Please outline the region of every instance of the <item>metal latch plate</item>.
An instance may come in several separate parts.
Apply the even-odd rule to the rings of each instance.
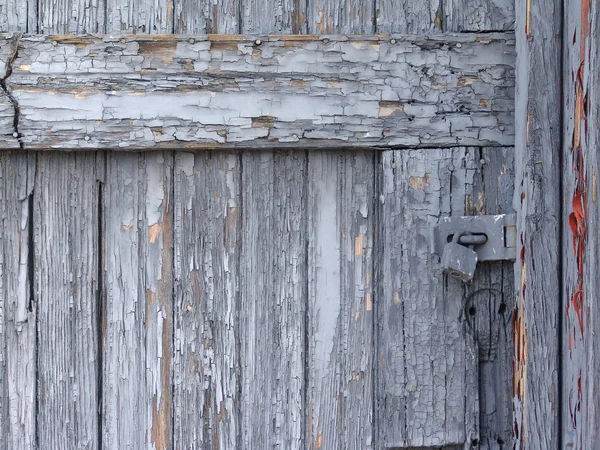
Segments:
[[[516,260],[516,214],[502,214],[498,215],[464,216],[460,217],[443,217],[432,230],[431,241],[431,252],[441,256],[445,245],[451,241],[455,233],[464,233],[474,235],[484,235],[488,238],[485,243],[474,247],[480,261]]]

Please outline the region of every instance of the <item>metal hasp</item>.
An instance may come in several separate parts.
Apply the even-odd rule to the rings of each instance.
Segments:
[[[476,262],[486,261],[515,260],[516,256],[516,214],[503,214],[499,215],[466,216],[458,217],[442,217],[437,225],[433,227],[431,237],[431,252],[442,257],[442,270],[464,281],[471,281],[475,271],[469,271],[461,276],[457,276],[455,270],[451,270],[448,260],[449,253],[457,254],[457,243],[463,246],[470,246],[477,256]],[[456,234],[460,237],[455,238]]]

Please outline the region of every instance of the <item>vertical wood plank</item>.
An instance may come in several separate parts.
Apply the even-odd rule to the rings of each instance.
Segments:
[[[241,2],[241,21],[240,32],[247,34],[305,34],[307,29],[306,26],[306,5],[304,1],[298,0],[239,0]]]
[[[377,332],[377,364],[376,421],[378,429],[378,448],[462,445],[478,440],[477,355],[472,334],[468,330],[463,310],[464,288],[460,281],[445,276],[440,272],[438,259],[429,253],[429,231],[441,215],[464,215],[466,189],[468,185],[468,167],[473,159],[473,151],[459,148],[443,150],[433,149],[417,151],[384,151],[382,160],[379,223],[381,232],[376,251],[380,252],[377,275],[378,290],[376,318]]]
[[[474,334],[478,351],[479,369],[480,429],[479,448],[499,450],[512,447],[514,440],[512,426],[513,364],[514,348],[512,326],[512,313],[514,309],[514,287],[513,262],[479,262],[475,279],[468,286],[465,307],[467,324]],[[467,191],[466,212],[469,215],[513,213],[512,200],[514,189],[514,147],[474,149],[475,153],[474,163],[471,168],[473,184]]]
[[[172,154],[155,152],[151,153],[112,153],[107,156],[106,190],[104,212],[105,228],[104,239],[105,307],[103,331],[103,418],[102,441],[103,448],[141,448],[150,446],[157,449],[170,448],[171,437],[172,281],[172,223],[171,188]]]
[[[38,0],[38,33],[43,34],[75,34],[98,33],[104,32],[105,21],[104,12],[104,0]]]
[[[561,402],[558,383],[559,360],[559,318],[562,314],[560,302],[560,242],[565,241],[560,234],[561,194],[560,190],[561,172],[568,173],[568,169],[561,166],[560,142],[561,124],[561,78],[562,0],[516,0],[516,37],[517,53],[515,122],[516,126],[515,147],[515,188],[514,207],[518,213],[517,228],[517,259],[514,265],[517,301],[514,326],[515,352],[514,396],[514,428],[517,439],[517,448],[560,448],[559,435],[559,410]],[[565,34],[563,39],[573,39]]]
[[[37,33],[37,0],[0,0],[0,33]]]
[[[36,324],[37,306],[31,296],[31,257],[30,253],[31,227],[31,197],[34,186],[36,154],[30,154],[6,152],[0,155],[0,218],[2,222],[2,232],[0,243],[0,344],[0,448],[17,450],[32,449],[36,447]]]
[[[596,2],[588,0],[564,2],[563,21],[564,50],[563,57],[563,129],[561,170],[563,174],[562,198],[563,202],[563,215],[562,220],[564,235],[562,242],[563,283],[562,290],[563,305],[562,316],[563,323],[562,356],[562,447],[577,449],[593,448],[598,445],[598,425],[600,406],[600,395],[598,391],[598,347],[597,342],[598,318],[598,252],[597,209],[598,137],[598,113],[597,104],[599,83],[597,74],[598,48],[600,44],[599,27],[600,8]]]
[[[173,16],[174,0],[138,0],[134,1],[126,0],[103,0],[106,4],[106,25],[104,33],[113,33],[118,34],[125,33],[172,34],[174,29],[173,24]]]
[[[374,31],[374,0],[365,1],[361,0],[309,0],[307,3],[308,25],[308,32],[312,34],[372,34]]]
[[[92,153],[67,154],[63,153],[41,153],[38,157],[36,185],[40,188],[36,191],[34,207],[35,239],[35,296],[38,307],[37,347],[38,359],[38,381],[37,444],[39,448],[66,449],[98,449],[98,377],[100,356],[98,350],[98,208],[99,192],[96,171],[96,155]]]
[[[242,155],[242,242],[240,268],[241,301],[240,334],[241,349],[240,362],[242,386],[241,411],[241,449],[268,448],[304,449],[305,354],[305,318],[307,293],[306,254],[306,152],[249,152]]]
[[[514,30],[515,22],[515,4],[514,0],[447,0],[443,2],[444,12],[444,20],[443,27],[445,31],[456,32],[470,32],[503,31]]]
[[[210,0],[200,3],[195,0],[175,0],[174,5],[175,10],[174,27],[174,32],[182,34],[237,34],[240,32],[239,27],[239,16],[240,0]]]
[[[174,336],[174,447],[184,449],[207,448],[232,449],[238,448],[240,398],[238,322],[244,313],[238,310],[240,233],[239,209],[241,201],[241,163],[239,155],[219,152],[181,153],[175,156],[175,238],[174,242],[176,291],[174,310],[175,325]]]
[[[372,389],[373,309],[372,282],[373,268],[372,251],[373,241],[374,153],[321,151],[309,153],[308,222],[308,268],[309,300],[307,337],[308,341],[307,432],[310,448],[343,449],[363,449],[372,447]]]
[[[442,31],[443,11],[443,0],[420,0],[416,1],[396,0],[376,0],[376,20],[375,33],[419,34],[437,33]]]

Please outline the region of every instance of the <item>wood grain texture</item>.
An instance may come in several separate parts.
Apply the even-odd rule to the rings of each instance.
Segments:
[[[13,33],[17,32],[28,33],[37,33],[37,21],[38,15],[37,4],[37,0],[0,0],[0,33]]]
[[[102,448],[170,448],[172,381],[171,371],[172,349],[172,200],[171,185],[172,157],[170,153],[155,152],[144,154],[108,154],[104,207],[104,279],[105,302],[103,324],[103,411]]]
[[[238,449],[240,394],[240,381],[239,320],[244,314],[239,308],[240,207],[242,194],[245,190],[241,184],[241,162],[239,154],[217,153],[190,153],[178,152],[175,156],[174,192],[175,232],[174,246],[176,291],[174,307],[174,448],[181,449],[212,448],[225,449]],[[266,386],[253,385],[258,394]]]
[[[511,34],[394,37],[396,44],[387,39],[341,37],[324,42],[316,39],[269,37],[259,46],[245,38],[205,37],[102,37],[24,38],[8,84],[20,107],[19,126],[25,148],[89,149],[94,148],[212,148],[311,147],[372,147],[476,144],[495,145],[513,144],[513,42]]]
[[[105,0],[38,0],[38,34],[57,34],[62,35],[71,34],[78,35],[90,33],[101,33],[105,32]]]
[[[404,0],[376,0],[376,33],[421,34],[433,34],[442,32],[443,8],[443,2],[440,0],[424,0],[420,1]]]
[[[37,305],[31,297],[31,257],[30,253],[31,227],[31,197],[34,186],[36,155],[5,152],[0,155],[0,216],[2,223],[2,234],[0,242],[0,355],[0,447],[4,450],[27,450],[36,448],[36,327]]]
[[[389,151],[382,154],[379,218],[380,235],[376,249],[378,253],[376,319],[377,384],[375,409],[378,438],[376,448],[460,446],[467,448],[479,437],[478,422],[479,418],[477,378],[478,355],[473,336],[467,324],[464,310],[465,290],[463,283],[441,274],[438,260],[429,251],[429,232],[440,216],[465,215],[466,195],[472,183],[478,159],[473,149],[458,148],[453,150],[430,149],[425,151]]]
[[[478,263],[476,278],[468,285],[465,306],[467,325],[472,330],[479,353],[479,449],[500,450],[513,447],[514,442],[512,402],[513,388],[513,359],[514,353],[512,315],[515,306],[513,262]],[[512,202],[514,190],[514,148],[483,148],[475,151],[475,161],[479,157],[479,162],[467,177],[473,183],[467,187],[466,198],[466,213],[470,215],[514,213]]]
[[[597,75],[598,51],[600,40],[598,24],[600,9],[595,1],[582,0],[573,2],[565,2],[563,21],[564,50],[563,57],[563,111],[562,162],[563,184],[562,188],[564,237],[562,241],[563,284],[562,289],[563,307],[562,312],[562,447],[580,449],[597,447],[600,433],[597,424],[600,417],[600,395],[598,391],[598,347],[597,343],[598,323],[598,238],[597,223],[598,213],[597,202],[598,146],[598,111],[597,107],[599,80]]]
[[[375,33],[373,16],[374,12],[374,0],[365,1],[347,0],[308,0],[307,5],[308,32],[314,34],[371,34]]]
[[[373,384],[372,373],[373,351],[373,294],[372,290],[374,214],[373,210],[375,154],[363,152],[309,152],[308,183],[308,321],[307,390],[306,399],[308,448],[339,449],[371,449],[373,437]]]
[[[200,3],[194,0],[178,0],[174,2],[174,33],[181,34],[238,34],[240,31],[239,16],[240,0],[209,0]]]
[[[502,31],[515,30],[515,2],[512,0],[450,0],[444,2],[444,31],[461,32]]]
[[[241,16],[240,32],[247,34],[304,34],[307,32],[306,19],[306,2],[299,0],[239,0],[241,3],[240,17]]]
[[[34,211],[35,253],[34,295],[38,306],[37,321],[38,388],[37,397],[37,446],[41,448],[64,449],[98,449],[99,407],[98,403],[99,379],[99,356],[98,253],[98,215],[99,187],[96,174],[96,153],[63,154],[59,153],[43,153],[38,155],[36,185],[41,187],[35,194]]]
[[[241,426],[241,442],[238,447],[245,449],[268,448],[303,449],[304,445],[305,358],[305,322],[307,291],[306,206],[306,178],[307,164],[305,152],[261,152],[242,154],[242,236],[240,270],[240,310],[244,312],[240,319],[240,358],[241,400],[240,404]]]
[[[560,404],[558,377],[560,305],[560,257],[559,244],[563,239],[560,234],[561,172],[567,168],[561,166],[560,135],[561,87],[561,22],[562,0],[518,0],[516,4],[517,68],[517,86],[515,118],[516,126],[515,190],[514,207],[518,213],[517,226],[517,260],[515,264],[515,277],[517,301],[515,320],[514,428],[517,435],[517,448],[560,448],[558,419]]]
[[[139,33],[146,34],[170,34],[174,32],[173,21],[173,16],[174,0],[103,0],[106,12],[106,23],[104,33],[118,34],[129,33],[135,34]]]

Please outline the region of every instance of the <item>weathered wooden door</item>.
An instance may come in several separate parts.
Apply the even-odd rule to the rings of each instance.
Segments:
[[[304,144],[294,128],[301,122],[293,113],[286,123],[291,131],[268,149],[260,140],[286,120],[266,114],[252,119],[243,145],[201,150],[189,143],[201,133],[188,129],[150,151],[117,151],[113,148],[167,135],[170,125],[159,113],[170,104],[155,105],[149,122],[142,125],[109,104],[100,122],[94,116],[96,90],[64,73],[55,77],[59,86],[42,103],[36,95],[54,81],[32,79],[37,55],[45,52],[2,53],[5,70],[1,133],[21,147],[0,156],[0,210],[3,223],[0,249],[0,448],[313,449],[512,448],[513,273],[511,263],[479,264],[475,281],[467,285],[441,274],[438,258],[429,252],[430,230],[442,216],[512,213],[514,61],[511,33],[475,36],[462,51],[454,38],[448,58],[427,49],[444,48],[445,32],[483,32],[513,29],[513,7],[507,1],[395,2],[226,3],[197,7],[193,1],[157,2],[107,1],[69,7],[42,0],[33,14],[28,2],[9,2],[7,23],[0,20],[0,30],[48,33],[106,32],[199,33],[412,33],[437,35],[397,69],[409,73],[417,66],[420,75],[392,86],[399,98],[374,98],[382,141],[360,146],[353,140],[368,113],[360,110],[335,129],[336,118],[311,131],[315,144]],[[167,44],[157,50],[141,45],[123,67],[152,52],[171,65]],[[299,82],[344,92],[346,85],[327,84],[327,79],[308,76]],[[72,152],[44,151],[70,139],[85,148]],[[327,133],[348,136],[348,146],[327,143]],[[65,50],[61,62],[39,60],[60,72],[72,50]],[[465,65],[480,63],[480,71],[456,75]],[[112,90],[110,74],[98,77],[105,92]],[[485,44],[502,40],[500,57]],[[63,49],[59,37],[38,44]],[[397,121],[403,125],[390,134],[385,121]],[[357,57],[355,67],[373,69]],[[133,105],[142,92],[128,92]],[[303,52],[296,62],[312,63]],[[87,43],[66,43],[81,50]],[[88,104],[75,103],[89,94]],[[224,136],[216,126],[211,135]]]

